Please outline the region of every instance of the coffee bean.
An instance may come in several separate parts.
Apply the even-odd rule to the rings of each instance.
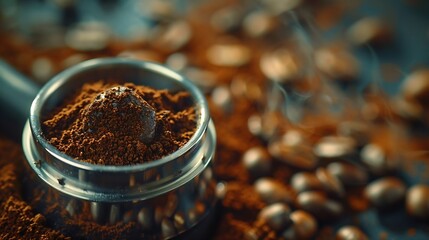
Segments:
[[[289,165],[300,169],[304,169],[308,170],[313,169],[317,166],[318,160],[315,156],[311,150],[311,146],[304,144],[300,144],[295,146],[291,146],[287,144],[281,140],[275,140],[269,143],[268,150],[271,156],[280,161]]]
[[[172,217],[176,211],[179,205],[179,199],[177,195],[175,194],[170,194],[169,196],[168,194],[167,202],[165,206],[164,207],[164,215],[168,217]]]
[[[186,54],[182,53],[176,53],[169,55],[166,60],[165,63],[167,66],[176,71],[181,71],[185,69],[189,64],[189,60]]]
[[[262,3],[265,8],[271,12],[276,15],[279,15],[288,11],[293,10],[297,8],[302,4],[305,2],[302,0],[279,1],[277,0],[261,0],[260,2]]]
[[[228,87],[224,86],[218,86],[213,89],[211,96],[211,99],[215,105],[224,111],[224,112],[229,113],[233,110],[233,100],[230,92]]]
[[[161,62],[162,60],[162,58],[157,52],[148,50],[135,50],[131,51],[127,50],[122,52],[118,54],[119,57],[135,59],[140,60],[156,62]]]
[[[339,217],[343,212],[343,207],[341,203],[334,200],[328,198],[325,193],[318,191],[306,191],[308,192],[303,192],[298,195],[297,199],[297,203],[299,207],[306,211],[310,213],[319,219],[327,220]]]
[[[83,54],[76,53],[74,54],[69,56],[63,60],[62,64],[64,68],[67,68],[75,65],[88,59],[90,58],[87,55]]]
[[[423,68],[414,71],[406,77],[401,86],[401,93],[403,98],[407,101],[425,107],[429,106],[429,68]]]
[[[121,220],[122,218],[122,213],[119,205],[114,204],[110,206],[109,221],[110,224],[114,224]]]
[[[396,156],[390,156],[384,148],[379,145],[374,143],[366,144],[361,151],[361,160],[371,171],[373,173],[377,175],[382,175],[387,173],[396,169],[398,165],[398,160]]]
[[[326,192],[331,193],[338,197],[342,197],[345,195],[345,191],[343,186],[339,179],[334,175],[333,175],[325,168],[319,167],[316,171],[316,177],[319,179],[323,186]]]
[[[406,198],[406,207],[408,214],[415,217],[422,218],[429,218],[429,186],[427,185],[419,184],[410,188],[407,193]]]
[[[218,10],[212,14],[210,21],[211,25],[216,29],[220,31],[227,32],[234,31],[238,29],[241,24],[244,14],[243,10],[239,7],[232,6],[230,7],[225,7]]]
[[[251,57],[251,53],[250,49],[246,46],[241,44],[235,43],[226,43],[222,44],[216,44],[209,47],[207,51],[207,57],[210,62],[214,65],[228,67],[238,67],[242,66],[246,64],[250,61]]]
[[[31,69],[32,75],[35,79],[36,80],[40,82],[45,82],[49,80],[54,74],[54,66],[53,62],[49,59],[44,57],[39,57],[41,58],[36,58],[33,62],[31,66]]]
[[[368,180],[368,173],[362,168],[350,163],[336,162],[332,163],[330,163],[326,168],[332,175],[337,177],[345,186],[360,186],[366,184]]]
[[[290,216],[289,216],[291,211],[289,207],[287,205],[280,203],[274,203],[276,204],[269,205],[262,209],[259,214],[258,217],[259,220],[266,223],[269,227],[276,231],[281,231],[283,230],[291,224]]]
[[[217,83],[218,82],[217,77],[213,72],[193,67],[188,67],[183,70],[183,74],[196,85],[204,92],[207,93],[213,90]]]
[[[343,226],[345,227],[341,227],[337,232],[335,240],[368,240],[368,237],[358,228],[354,226]]]
[[[399,202],[404,198],[406,191],[406,187],[404,183],[400,179],[393,177],[384,177],[369,184],[365,189],[365,195],[374,206],[378,208],[386,208],[394,205]]]
[[[153,228],[154,226],[154,213],[152,209],[148,208],[143,208],[138,212],[137,217],[137,219],[139,223],[144,230],[149,230]]]
[[[426,112],[424,107],[414,101],[410,100],[407,100],[403,98],[398,98],[394,100],[392,104],[393,110],[396,114],[405,120],[414,122],[415,121],[419,121],[423,120],[424,122],[424,119]]]
[[[315,174],[308,172],[300,172],[293,175],[290,182],[293,189],[299,193],[307,191],[318,190],[322,190],[323,186],[319,178],[317,178]]]
[[[174,225],[176,229],[180,232],[185,230],[186,228],[186,222],[185,217],[183,213],[180,212],[175,214],[173,220],[174,218]]]
[[[278,49],[271,52],[266,53],[261,57],[260,62],[260,66],[261,70],[266,77],[271,80],[277,82],[284,83],[293,81],[299,79],[303,73],[303,60],[298,54],[291,51],[287,49]]]
[[[225,182],[219,182],[216,186],[216,197],[219,199],[223,199],[225,197],[227,190],[227,183]]]
[[[356,153],[356,142],[353,138],[341,136],[327,136],[322,138],[318,141],[314,147],[314,152],[316,156],[322,159],[339,159],[349,157]]]
[[[247,35],[251,37],[255,37],[255,38],[264,36],[268,34],[275,29],[276,25],[277,25],[276,20],[276,19],[273,15],[268,12],[263,10],[258,10],[260,11],[255,11],[248,14],[245,18],[243,22],[243,26],[244,31]]]
[[[161,223],[161,230],[163,238],[170,238],[176,235],[176,231],[175,227],[173,223],[170,219],[166,218],[164,218]]]
[[[368,17],[359,20],[356,22],[347,30],[346,35],[348,39],[352,44],[357,45],[371,44],[372,45],[379,45],[387,43],[392,37],[392,31],[389,25],[380,19],[372,17]]]
[[[267,111],[263,113],[251,115],[248,120],[248,127],[250,132],[254,135],[268,141],[269,140],[274,138],[279,131],[280,126],[283,121],[283,116],[278,112]],[[278,149],[272,149],[275,151]],[[273,154],[270,152],[271,156]]]
[[[318,226],[316,219],[310,214],[304,211],[300,210],[296,210],[290,214],[290,217],[292,221],[292,226],[287,229],[287,230],[283,232],[282,236],[286,239],[311,239],[315,234],[317,230]]]
[[[282,183],[270,178],[259,178],[254,184],[255,190],[261,199],[265,202],[269,204],[280,202],[290,204],[294,202],[295,196],[295,192]]]
[[[78,24],[73,28],[68,31],[65,36],[65,42],[69,47],[79,51],[97,51],[106,48],[110,40],[111,36],[111,31],[108,26],[101,22],[83,22]]]
[[[256,178],[259,177],[267,175],[270,172],[272,163],[271,157],[269,155],[266,149],[262,147],[253,147],[244,153],[242,158],[242,162],[244,166],[250,174],[252,176]]]
[[[191,39],[193,35],[191,26],[187,22],[183,20],[174,21],[166,25],[161,25],[157,27],[154,31],[154,38],[151,40],[155,47],[161,51],[174,52],[184,47]]]
[[[233,96],[237,97],[238,98],[245,98],[253,102],[260,103],[264,101],[265,101],[264,91],[263,86],[257,83],[254,77],[246,74],[242,74],[235,76],[232,80],[230,86],[230,90]]]
[[[318,49],[315,53],[315,63],[318,69],[329,77],[333,80],[342,81],[352,81],[356,80],[359,75],[359,64],[356,58],[344,47],[340,45],[336,44],[336,45],[329,46]]]
[[[353,138],[359,146],[363,146],[364,145],[369,141],[370,135],[370,129],[368,125],[364,123],[356,121],[343,121],[338,125],[338,129],[337,130],[339,135],[342,136]]]

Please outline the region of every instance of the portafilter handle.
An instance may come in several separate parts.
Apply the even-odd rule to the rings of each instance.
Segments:
[[[19,72],[6,62],[0,58],[0,134],[13,139],[17,141],[21,141],[22,130],[27,119],[32,101],[36,96],[40,88],[40,86]]]

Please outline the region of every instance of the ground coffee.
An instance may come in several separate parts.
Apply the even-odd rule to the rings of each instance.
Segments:
[[[43,123],[43,132],[50,143],[66,154],[82,161],[94,164],[109,165],[130,165],[153,161],[172,153],[184,145],[192,136],[196,128],[196,117],[194,108],[189,94],[183,91],[172,93],[166,90],[157,90],[143,86],[137,86],[131,83],[119,84],[112,81],[100,81],[92,83],[87,83],[59,107],[46,117]]]

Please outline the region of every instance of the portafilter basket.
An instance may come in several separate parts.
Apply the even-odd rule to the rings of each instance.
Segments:
[[[24,153],[31,169],[38,177],[42,186],[54,193],[59,200],[60,206],[66,210],[70,218],[86,211],[97,224],[114,224],[134,221],[141,232],[140,237],[171,238],[185,233],[194,228],[208,216],[216,204],[215,190],[216,186],[212,168],[216,142],[215,129],[210,117],[206,100],[197,87],[184,77],[160,64],[120,58],[102,58],[87,61],[70,68],[58,74],[41,89],[31,106],[29,119],[24,128],[22,141]],[[170,91],[187,91],[191,96],[197,117],[195,133],[185,145],[173,153],[155,161],[135,165],[119,166],[89,164],[75,159],[58,150],[44,138],[41,119],[59,105],[65,98],[78,89],[85,83],[102,79],[113,79],[122,82],[129,82],[158,89],[166,89]],[[191,238],[203,237],[199,235]]]

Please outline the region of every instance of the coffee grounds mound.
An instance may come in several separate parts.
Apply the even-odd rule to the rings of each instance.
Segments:
[[[157,90],[144,86],[137,86],[131,83],[119,84],[112,81],[104,81],[100,80],[92,83],[87,83],[43,120],[42,128],[46,139],[59,150],[76,159],[88,163],[102,165],[134,165],[157,160],[174,152],[187,143],[194,133],[196,128],[196,114],[189,93],[182,91],[172,93],[166,90]]]
[[[35,213],[32,207],[22,199],[21,190],[21,182],[20,175],[22,175],[22,154],[20,150],[20,146],[0,137],[0,230],[0,239],[70,239],[57,231],[47,227],[45,218],[43,215]]]

